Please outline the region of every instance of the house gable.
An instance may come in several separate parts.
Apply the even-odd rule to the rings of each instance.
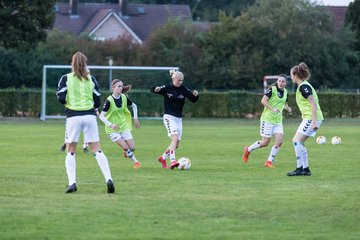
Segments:
[[[89,33],[89,35],[98,40],[113,39],[124,36],[128,36],[132,38],[134,42],[142,44],[142,41],[127,25],[114,11],[110,10],[102,10],[92,18],[96,21],[90,21],[85,31]],[[101,20],[101,16],[104,14],[101,12],[108,12]],[[100,22],[97,21],[100,20]]]

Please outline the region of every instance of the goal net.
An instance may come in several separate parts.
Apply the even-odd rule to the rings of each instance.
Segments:
[[[130,99],[137,104],[139,117],[160,117],[163,110],[163,99],[155,94],[149,92],[152,86],[160,86],[168,83],[171,81],[169,73],[169,70],[174,69],[178,70],[178,67],[157,67],[123,66],[88,66],[92,76],[96,77],[102,96],[102,103],[111,93],[111,83],[112,79],[119,79],[123,81],[124,85],[132,85],[132,89],[128,94]],[[65,111],[64,106],[57,101],[55,94],[57,89],[57,85],[62,75],[69,73],[71,69],[71,65],[43,65],[42,90],[40,119],[44,121],[47,119],[65,118]]]

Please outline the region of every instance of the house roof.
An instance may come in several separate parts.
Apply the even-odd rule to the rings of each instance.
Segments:
[[[334,25],[335,30],[338,31],[344,26],[345,22],[345,18],[348,6],[325,6],[325,7],[328,11],[332,19],[333,19]]]
[[[153,31],[159,26],[165,23],[170,18],[179,17],[183,20],[192,20],[189,5],[167,5],[145,4],[128,4],[127,16],[121,16],[119,4],[104,3],[78,3],[78,15],[70,15],[70,7],[69,3],[64,3],[56,2],[55,12],[56,16],[54,27],[60,31],[68,31],[78,35],[84,32],[88,33],[95,29],[111,12],[121,18],[124,23],[143,41],[147,39],[152,31]]]

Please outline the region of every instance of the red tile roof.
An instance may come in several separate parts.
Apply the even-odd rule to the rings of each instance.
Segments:
[[[157,27],[165,23],[170,18],[179,17],[183,20],[192,20],[189,5],[167,5],[145,4],[132,4],[128,3],[128,15],[121,18],[135,33],[143,41],[147,39],[152,31]],[[89,32],[95,28],[111,11],[113,11],[121,16],[119,4],[99,3],[78,3],[78,15],[74,16],[70,15],[70,7],[69,3],[62,3],[58,2],[56,5],[56,17],[54,27],[55,28],[61,31],[68,31],[78,35],[84,32]]]
[[[340,30],[343,27],[345,23],[345,18],[348,6],[325,6],[333,20],[334,24],[334,27],[336,31]]]

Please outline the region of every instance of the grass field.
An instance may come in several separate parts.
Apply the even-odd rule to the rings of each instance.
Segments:
[[[263,165],[269,153],[270,147],[252,152],[248,165],[241,162],[242,147],[259,139],[258,120],[202,119],[184,120],[184,136],[177,156],[188,156],[192,161],[192,169],[187,171],[161,169],[156,159],[170,142],[160,120],[142,120],[142,128],[133,132],[137,148],[136,155],[143,165],[142,169],[134,170],[129,160],[123,158],[118,148],[106,137],[100,124],[102,147],[109,160],[116,188],[115,195],[107,195],[105,182],[95,160],[91,154],[77,153],[77,177],[78,191],[73,194],[63,194],[67,181],[64,163],[65,155],[58,150],[63,141],[64,121],[53,121],[41,122],[37,120],[19,119],[1,120],[0,121],[0,185],[0,239],[278,239],[360,239],[360,119],[331,119],[324,122],[318,133],[329,139],[336,134],[342,137],[343,144],[336,146],[330,144],[316,145],[313,138],[308,141],[309,161],[313,177],[287,177],[286,173],[295,169],[295,159],[291,140],[300,120],[288,120],[284,122],[285,138],[274,169],[266,169]]]

